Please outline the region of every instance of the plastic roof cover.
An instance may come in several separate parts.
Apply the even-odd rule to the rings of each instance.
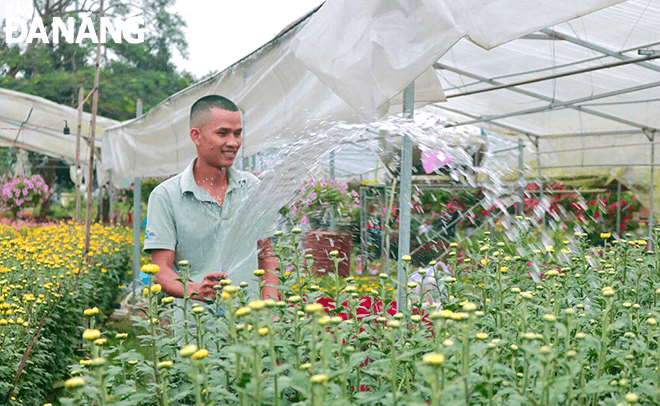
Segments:
[[[502,0],[488,3],[443,1],[435,2],[426,9],[427,14],[419,16],[376,7],[369,9],[348,0],[336,0],[320,10],[297,37],[306,44],[296,51],[304,63],[350,103],[366,105],[381,96],[381,82],[388,79],[387,75],[377,76],[384,70],[421,70],[435,54],[439,35],[470,36],[459,41],[433,64],[439,75],[448,100],[425,110],[456,119],[463,125],[479,125],[526,141],[525,159],[532,176],[538,175],[537,155],[543,173],[551,178],[581,175],[598,175],[618,179],[631,188],[648,206],[649,200],[650,162],[660,162],[658,153],[651,157],[651,141],[660,126],[660,63],[655,59],[468,95],[463,93],[586,69],[601,67],[643,57],[638,52],[660,55],[660,0],[631,0],[610,6],[567,22],[559,23],[556,14],[563,15],[572,7],[578,12],[588,6],[597,8],[605,6],[604,2],[534,2]],[[448,9],[452,18],[440,18],[436,27],[426,28],[424,24],[414,25],[404,36],[391,38],[391,44],[381,40],[379,30],[391,23],[398,12],[400,17],[422,22],[438,17],[436,7],[439,3]],[[523,34],[527,23],[535,24],[555,20],[554,26],[486,50],[513,37],[497,28],[516,26],[514,35]],[[474,3],[481,3],[482,8],[475,7],[466,22],[457,14],[462,6],[469,7]],[[333,22],[330,32],[320,40],[314,38],[325,30],[320,18],[324,11],[324,20]],[[385,53],[385,68],[369,69],[371,61],[380,59]],[[660,196],[660,177],[655,177],[655,202]],[[370,92],[358,87],[357,81],[372,83]],[[460,33],[442,30],[455,21]],[[514,8],[518,11],[505,15],[498,14],[499,10],[509,11]],[[656,204],[653,211],[660,214],[660,204]]]
[[[355,122],[381,114],[394,114],[401,110],[401,88],[414,79],[416,108],[443,97],[439,83],[450,96],[448,102],[434,103],[430,111],[517,138],[522,136],[526,143],[525,158],[534,174],[537,164],[536,145],[543,173],[551,177],[574,175],[602,175],[620,179],[648,201],[650,142],[658,128],[660,100],[659,63],[652,60],[470,95],[460,96],[466,92],[637,58],[639,49],[659,47],[660,0],[632,0],[613,5],[617,1],[554,1],[550,2],[499,0],[484,8],[483,2],[419,1],[406,5],[378,0],[362,2],[359,7],[347,0],[329,0],[315,13],[311,13],[259,50],[211,79],[176,94],[143,116],[110,129],[103,152],[113,156],[103,161],[126,177],[171,174],[182,170],[195,155],[188,138],[187,117],[191,102],[208,93],[220,93],[234,99],[245,111],[245,156],[288,142],[307,128],[310,116]],[[449,28],[448,40],[438,49],[438,30],[429,21],[429,6],[433,12],[449,11],[454,21],[443,20],[443,28],[457,22],[459,28]],[[484,47],[498,46],[487,51],[465,38],[454,44],[463,34]],[[512,39],[551,24],[556,25],[519,39]],[[592,10],[597,11],[565,23],[559,22]],[[400,40],[382,29],[399,29]],[[430,75],[429,67],[434,67],[437,75]],[[396,25],[401,21],[417,23]]]
[[[312,129],[314,120],[337,120],[349,122],[362,122],[376,116],[396,114],[401,111],[401,92],[406,85],[415,79],[415,100],[417,107],[445,98],[432,63],[463,35],[471,34],[491,45],[617,2],[613,0],[516,1],[500,0],[485,8],[482,1],[434,0],[421,0],[408,4],[379,0],[352,2],[330,0],[254,53],[212,78],[174,95],[139,118],[109,129],[103,150],[104,164],[123,177],[167,175],[181,171],[195,155],[194,147],[189,140],[188,113],[193,102],[206,94],[219,93],[231,98],[243,109],[245,131],[243,153],[247,156],[290,141]],[[301,61],[303,51],[320,50],[312,59],[321,65],[330,67],[344,76],[334,82],[326,80],[317,70],[310,71],[310,60]],[[343,48],[332,32],[342,32],[346,26],[352,33],[367,41],[357,47]],[[416,41],[427,41],[414,49],[431,52],[412,59],[407,49],[391,49],[387,47],[415,45]],[[351,89],[351,93],[365,96],[357,102],[332,86],[340,82]],[[437,39],[438,25],[430,16],[443,17],[448,12],[443,28],[449,33]],[[344,60],[360,62],[355,69],[346,64]],[[334,52],[342,52],[343,60],[333,58]],[[353,80],[359,74],[370,80]],[[311,33],[297,38],[307,28]],[[372,24],[375,19],[388,24]],[[374,46],[384,51],[372,53]],[[498,21],[484,27],[483,22]],[[391,41],[398,35],[402,36],[400,41]],[[319,37],[315,34],[319,31],[327,33]],[[513,20],[516,24],[503,24]]]
[[[40,97],[0,88],[0,146],[13,146],[41,153],[49,156],[63,159],[72,164],[76,162],[76,139],[78,111],[71,107],[58,104]],[[83,164],[89,163],[89,151],[88,142],[90,131],[91,114],[83,112],[81,129],[82,139],[80,145],[80,157]],[[96,148],[101,148],[104,129],[120,122],[97,116],[97,133],[95,137]],[[70,129],[70,135],[63,134],[65,119]]]

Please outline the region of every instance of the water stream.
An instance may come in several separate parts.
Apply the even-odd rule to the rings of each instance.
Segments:
[[[271,236],[275,229],[282,227],[279,212],[281,208],[292,204],[298,187],[308,178],[327,172],[330,151],[335,151],[335,156],[340,156],[343,148],[349,145],[362,145],[365,157],[378,156],[384,161],[390,160],[388,167],[396,173],[399,169],[401,137],[406,134],[422,152],[441,150],[449,161],[441,170],[457,185],[462,185],[467,188],[483,188],[484,198],[476,211],[496,207],[502,216],[501,223],[513,237],[517,234],[518,223],[507,214],[508,205],[500,197],[507,195],[520,195],[517,191],[518,185],[503,181],[504,177],[517,178],[513,173],[518,158],[516,151],[502,155],[494,155],[485,147],[480,150],[482,140],[487,141],[477,129],[466,127],[444,127],[443,122],[434,122],[430,126],[399,118],[388,118],[369,124],[323,123],[315,125],[316,129],[300,135],[297,141],[282,148],[268,160],[273,164],[259,176],[261,181],[241,207],[237,216],[231,219],[229,233],[232,243],[220,246],[222,262],[219,268],[231,274],[246,262],[245,252],[235,247],[252,247],[253,253],[257,248],[254,240]],[[478,165],[474,165],[474,154],[483,154]],[[413,173],[413,175],[423,175],[426,173]],[[396,200],[394,207],[400,205]]]

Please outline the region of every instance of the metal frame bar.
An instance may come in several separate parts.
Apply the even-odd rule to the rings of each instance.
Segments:
[[[660,164],[636,163],[624,164],[616,163],[611,164],[587,164],[565,165],[542,166],[532,167],[528,169],[547,169],[564,168],[597,167],[623,167],[621,168],[628,167],[652,167],[650,166],[656,167],[660,166]]]
[[[494,122],[489,122],[489,124],[503,128],[507,130],[512,131],[518,134],[524,134],[528,136],[538,137],[538,135],[530,131],[525,130],[511,125]],[[480,116],[465,112],[435,103],[431,103],[432,106],[440,109],[465,116],[471,118],[476,118]]]
[[[614,51],[571,36],[563,34],[551,29],[543,29],[539,31],[557,39],[566,41],[585,48],[622,60],[626,60],[635,59],[618,52]],[[660,72],[660,66],[643,62],[637,62],[639,66],[659,72]]]
[[[590,147],[578,148],[567,149],[561,150],[554,150],[546,152],[538,152],[540,155],[556,153],[572,152],[583,151],[587,151],[601,149],[619,148],[623,148],[639,146],[647,146],[650,142],[645,142],[643,143],[624,144],[601,146]],[[649,144],[654,145],[660,142],[653,142]]]
[[[562,138],[587,137],[610,136],[620,136],[633,135],[644,134],[643,130],[631,129],[633,130],[622,130],[600,131],[592,132],[572,133],[568,133],[560,134],[562,133],[552,134],[538,135],[537,137],[541,139]]]
[[[470,125],[497,120],[531,114],[540,113],[563,108],[570,108],[603,118],[631,126],[643,129],[658,130],[649,126],[605,113],[585,108],[578,105],[584,102],[630,93],[660,86],[660,81],[622,89],[567,101],[552,101],[549,105],[525,110],[521,110],[482,118],[450,125],[449,126],[454,127],[466,125]],[[511,88],[506,89],[511,91]]]
[[[610,64],[605,64],[561,73],[552,75],[505,84],[498,85],[487,88],[446,95],[446,99],[463,96],[471,95],[519,86],[555,79],[585,73],[632,64],[656,59],[660,58],[660,54],[645,57],[618,61]]]
[[[454,126],[480,123],[510,117],[547,111],[558,108],[569,108],[624,124],[642,129],[657,130],[643,124],[633,122],[628,120],[590,109],[575,105],[583,101],[590,101],[599,98],[609,97],[621,94],[628,93],[649,88],[660,86],[660,82],[656,82],[652,84],[647,84],[605,93],[585,98],[575,99],[571,101],[561,101],[533,92],[516,88],[507,88],[507,90],[522,94],[530,97],[549,102],[550,105],[539,108],[531,109],[500,115],[459,123]],[[442,64],[437,63],[433,65],[435,69],[445,69],[469,77],[481,80],[494,85],[503,84],[495,80],[489,79],[476,74]]]
[[[405,296],[405,291],[407,282],[406,274],[403,269],[404,265],[402,259],[403,255],[409,255],[410,247],[411,203],[412,154],[413,146],[412,140],[409,135],[404,135],[401,149],[400,192],[399,215],[400,224],[399,229],[399,235],[397,277],[397,311],[402,311],[406,309]],[[404,118],[412,120],[414,112],[414,81],[403,91],[403,114]]]

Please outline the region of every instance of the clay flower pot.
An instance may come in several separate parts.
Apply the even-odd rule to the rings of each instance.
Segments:
[[[308,254],[312,254],[317,266],[313,269],[322,275],[333,271],[333,261],[329,258],[329,253],[334,250],[338,251],[338,258],[345,259],[339,265],[338,271],[340,276],[347,277],[350,275],[350,258],[352,247],[352,238],[350,233],[341,231],[319,231],[313,230],[306,233],[305,238],[305,248]]]

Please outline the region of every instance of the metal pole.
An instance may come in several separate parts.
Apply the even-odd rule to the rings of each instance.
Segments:
[[[110,179],[108,191],[109,195],[110,205],[110,223],[114,223],[114,214],[115,216],[114,209],[115,204],[114,201],[114,194],[113,177],[113,173],[111,168],[109,172],[110,176]]]
[[[335,168],[335,153],[334,149],[330,151],[330,163],[329,161],[330,167],[330,177],[333,181],[336,179]],[[337,222],[334,207],[331,211],[330,216],[330,231],[336,231],[337,227]]]
[[[83,108],[82,103],[84,99],[84,90],[82,87],[79,89],[78,104],[79,108],[78,115],[77,129],[76,142],[76,222],[80,224],[81,218],[81,209],[81,195],[80,188],[82,177],[82,171],[80,157],[80,147],[82,122],[82,118]]]
[[[367,213],[366,200],[366,187],[362,186],[359,188],[360,210],[360,234],[361,268],[364,275],[366,271],[367,266],[368,246]]]
[[[399,229],[398,261],[397,292],[397,311],[402,311],[406,309],[405,296],[404,288],[406,289],[407,282],[402,259],[403,255],[409,255],[410,249],[411,203],[412,154],[413,144],[411,139],[408,135],[404,135],[402,140],[401,161],[401,169],[400,176],[401,182],[400,191],[399,216],[400,220]],[[414,112],[414,81],[404,90],[403,97],[404,101],[403,108],[403,117],[412,120]]]
[[[131,300],[132,306],[132,313],[135,314],[135,306],[136,286],[138,282],[138,276],[140,269],[140,264],[141,260],[140,256],[141,248],[140,234],[141,216],[141,177],[134,177],[134,194],[133,229],[133,246],[132,289],[132,296]],[[142,99],[137,99],[136,116],[138,117],[142,115]]]
[[[537,137],[536,142],[536,146],[537,164],[539,180],[540,192],[540,204],[542,205],[544,201],[544,184],[541,171],[540,155],[539,150],[539,141]],[[545,210],[542,214],[543,218],[543,225],[546,226],[547,224],[547,220]]]
[[[86,221],[85,226],[85,239],[83,255],[83,260],[87,262],[90,245],[91,221],[92,195],[94,163],[95,143],[95,131],[98,105],[100,65],[101,47],[100,41],[97,45],[97,51],[95,65],[94,94],[93,96],[89,148],[89,173],[87,187]],[[99,33],[101,30],[101,19],[104,15],[104,5],[103,0],[101,0],[99,8]]]
[[[523,143],[520,138],[518,141],[518,155],[519,153],[518,162],[518,177],[520,196],[520,202],[517,208],[517,214],[520,216],[524,216],[524,192],[523,159]]]
[[[651,237],[654,235],[652,233],[653,229],[653,222],[654,214],[653,216],[654,204],[654,191],[655,187],[654,180],[654,174],[655,170],[654,165],[654,155],[655,144],[652,141],[651,145],[651,157],[650,180],[650,207],[649,214],[648,233],[649,241],[652,241]],[[651,141],[653,140],[655,134],[652,134]]]
[[[617,235],[619,235],[621,227],[621,185],[620,181],[617,181],[617,215],[616,226],[617,224],[616,231]]]

